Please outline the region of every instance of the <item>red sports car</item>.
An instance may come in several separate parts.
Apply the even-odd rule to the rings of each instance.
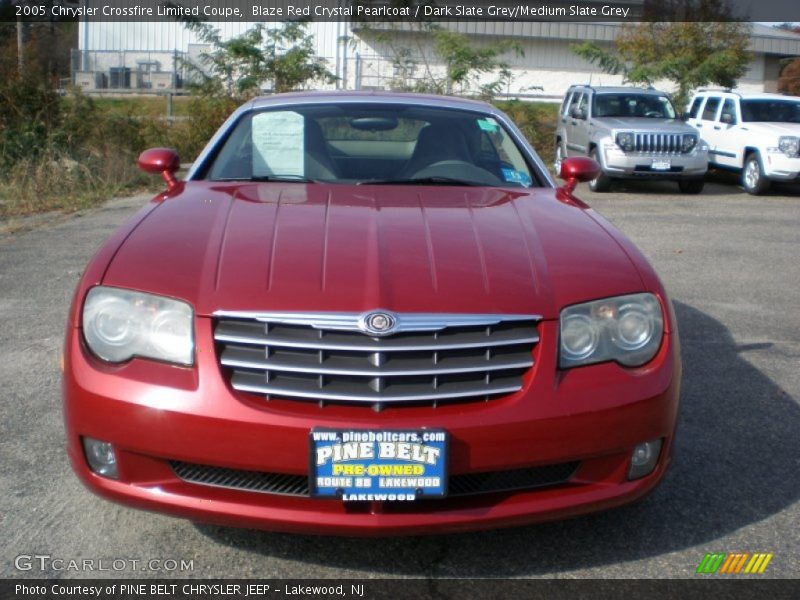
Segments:
[[[200,521],[285,531],[351,535],[423,534],[517,525],[613,507],[642,497],[661,480],[669,463],[678,407],[681,366],[674,314],[662,284],[638,250],[608,222],[572,195],[574,184],[597,176],[597,164],[586,158],[565,159],[560,172],[567,185],[558,188],[539,157],[504,113],[484,103],[452,98],[382,93],[305,93],[252,100],[233,113],[180,182],[178,156],[169,149],[148,150],[138,159],[142,169],[163,174],[168,186],[106,241],[87,267],[75,294],[66,336],[63,389],[68,449],[75,472],[92,491],[116,501]]]

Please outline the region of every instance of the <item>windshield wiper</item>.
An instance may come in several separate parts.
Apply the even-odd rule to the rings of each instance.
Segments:
[[[278,182],[301,183],[320,183],[319,180],[297,175],[262,175],[264,176],[242,177],[216,178],[212,181],[232,181],[255,182]]]
[[[464,186],[486,186],[486,184],[462,179],[439,176],[432,176],[432,177],[397,179],[385,179],[365,180],[357,182],[357,185],[441,185]]]

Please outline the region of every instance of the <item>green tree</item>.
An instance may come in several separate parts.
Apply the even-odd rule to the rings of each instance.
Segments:
[[[476,93],[483,97],[491,98],[509,85],[512,78],[510,63],[503,57],[510,54],[522,56],[523,52],[519,43],[513,40],[494,40],[491,45],[478,45],[465,35],[434,22],[425,21],[418,23],[383,23],[380,28],[366,24],[361,27],[362,34],[370,35],[388,50],[397,77],[391,82],[394,89],[442,94],[467,94]],[[486,83],[480,84],[481,77],[486,74],[494,74],[495,78]]]
[[[442,28],[434,32],[434,54],[445,66],[444,93],[452,93],[456,86],[462,91],[473,88],[483,73],[497,73],[498,78],[494,81],[480,87],[482,95],[494,96],[511,77],[510,64],[498,57],[509,52],[522,53],[521,47],[515,42],[508,40],[496,42],[489,46],[478,46],[473,44],[466,35]]]
[[[676,90],[673,96],[677,107],[684,107],[693,88],[706,85],[735,86],[738,79],[746,73],[750,59],[748,48],[750,37],[750,24],[738,22],[646,22],[625,26],[617,37],[611,50],[604,49],[591,42],[586,42],[573,46],[573,51],[583,58],[598,65],[604,72],[623,75],[625,82],[651,85],[660,80],[668,80],[675,83]]]
[[[201,54],[201,65],[185,62],[186,66],[196,81],[193,87],[204,96],[233,98],[238,101],[257,95],[264,84],[270,84],[275,92],[286,92],[307,86],[313,83],[332,83],[337,79],[327,68],[325,60],[314,53],[314,36],[307,33],[307,22],[297,21],[283,22],[279,28],[267,28],[264,23],[259,23],[239,36],[223,41],[218,29],[205,22],[187,19],[186,25],[197,33],[200,39],[211,46],[210,51]]]

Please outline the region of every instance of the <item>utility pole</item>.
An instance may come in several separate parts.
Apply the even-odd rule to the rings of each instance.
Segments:
[[[24,34],[23,21],[21,16],[17,16],[17,41],[18,63],[18,70],[20,75],[23,75],[25,61],[24,54]]]

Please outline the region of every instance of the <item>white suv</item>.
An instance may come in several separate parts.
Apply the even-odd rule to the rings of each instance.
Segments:
[[[741,170],[743,187],[749,194],[760,194],[767,191],[772,181],[794,181],[800,179],[800,97],[771,94],[741,94],[729,91],[701,89],[695,95],[689,105],[686,122],[698,130],[703,140],[708,144],[710,165],[719,168]]]

